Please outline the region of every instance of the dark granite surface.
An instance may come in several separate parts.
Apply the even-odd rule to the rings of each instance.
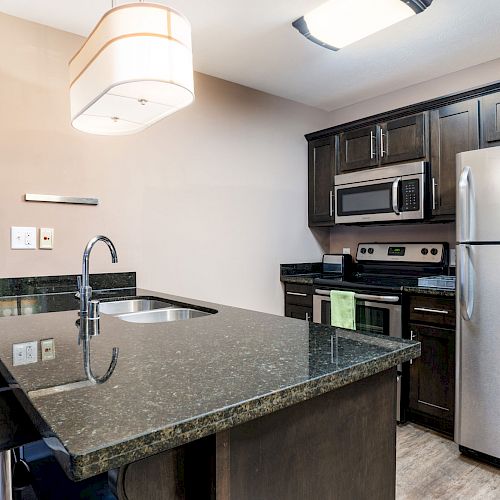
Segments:
[[[421,287],[417,286],[413,287],[407,287],[404,287],[403,291],[409,294],[429,295],[433,296],[446,297],[450,297],[452,298],[456,296],[456,292],[455,289],[445,289],[437,288]]]
[[[314,274],[294,275],[281,275],[280,278],[281,282],[286,283],[295,284],[310,285],[314,285],[314,279],[321,276],[320,274]]]
[[[77,275],[62,275],[60,276],[24,277],[20,278],[4,278],[0,279],[0,296],[10,296],[31,295],[73,292],[77,292]],[[123,272],[121,273],[112,273],[90,274],[90,286],[96,290],[104,290],[106,289],[136,287],[136,272]]]
[[[58,300],[63,311],[0,318],[0,369],[6,378],[19,384],[18,396],[70,477],[82,479],[256,418],[380,372],[419,355],[421,345],[410,341],[346,331],[303,321],[136,289],[136,295],[162,297],[172,303],[185,301],[199,307],[216,309],[217,314],[185,321],[151,324],[129,323],[101,313],[100,335],[91,339],[91,360],[94,373],[103,375],[109,365],[112,347],[120,348],[117,366],[110,379],[102,385],[81,384],[78,388],[62,392],[31,392],[57,385],[85,380],[82,349],[78,344],[77,313],[78,302],[62,293],[43,300],[52,301],[47,310],[57,307]],[[56,359],[17,367],[12,366],[12,343],[55,338]]]
[[[280,264],[280,278],[281,282],[286,283],[297,284],[312,285],[314,278],[321,276],[322,269],[322,265],[321,261],[316,263]]]

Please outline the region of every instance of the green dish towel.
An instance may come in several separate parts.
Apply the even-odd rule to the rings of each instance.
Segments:
[[[355,293],[350,291],[331,290],[330,294],[331,302],[331,325],[333,326],[351,330],[356,330],[355,312],[356,310],[355,301]]]

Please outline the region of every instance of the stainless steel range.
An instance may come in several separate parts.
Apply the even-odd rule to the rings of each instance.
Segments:
[[[419,277],[443,274],[447,265],[448,249],[445,243],[363,243],[358,245],[356,257],[357,263],[351,276],[325,277],[314,279],[315,289],[313,300],[313,319],[314,323],[330,324],[330,290],[349,290],[355,292],[356,304],[356,329],[362,332],[386,335],[401,338],[403,330],[402,315],[403,290],[405,286],[417,286]],[[402,367],[398,369],[398,401],[400,401],[402,378]],[[400,408],[398,408],[398,420],[400,420]]]

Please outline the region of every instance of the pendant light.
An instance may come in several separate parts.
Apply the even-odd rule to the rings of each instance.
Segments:
[[[71,119],[73,127],[84,132],[105,135],[118,135],[138,132],[191,103],[194,98],[194,90],[190,23],[182,14],[164,5],[140,2],[115,6],[112,0],[110,11],[106,12],[69,64],[70,76]]]

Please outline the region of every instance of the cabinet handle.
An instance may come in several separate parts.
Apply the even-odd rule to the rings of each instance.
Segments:
[[[375,158],[375,149],[373,143],[373,141],[375,137],[373,131],[370,131],[370,158],[373,159]]]
[[[310,319],[309,313],[306,313],[305,316],[305,320],[307,321],[311,320]]]
[[[410,340],[412,340],[412,341],[416,339],[416,335],[412,329],[410,332]],[[414,364],[413,363],[413,359],[410,359],[410,365]]]
[[[432,309],[428,308],[420,307],[416,307],[415,306],[414,311],[431,313],[438,314],[446,315],[449,314],[449,311],[445,310]]]
[[[330,217],[333,217],[333,192],[331,189],[329,192],[329,211]]]
[[[381,135],[381,157],[382,159],[387,152],[387,151],[384,150],[384,137],[385,135],[382,130]]]
[[[303,297],[307,297],[307,294],[306,293],[292,292],[286,292],[287,295],[298,296]]]
[[[437,184],[434,177],[433,179],[432,177],[432,204],[433,210],[436,210],[437,203],[436,202],[436,188]]]

